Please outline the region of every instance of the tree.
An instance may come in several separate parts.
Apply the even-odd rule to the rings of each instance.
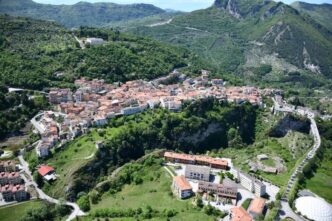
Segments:
[[[33,180],[37,183],[38,187],[42,187],[44,184],[43,178],[37,171],[35,172],[34,172],[33,176]]]
[[[99,194],[96,190],[92,190],[89,194],[90,200],[91,198],[91,203],[93,204],[97,204],[100,198]]]
[[[212,215],[213,213],[213,208],[209,203],[208,205],[204,207],[204,213],[206,213],[208,215]]]
[[[58,204],[56,204],[55,209],[55,213],[58,215],[56,216],[63,217],[67,214],[68,214],[70,210],[69,207],[66,206],[63,199],[58,200],[61,202]]]
[[[202,207],[204,206],[202,198],[199,194],[196,198],[196,206],[200,208],[204,208]]]
[[[85,212],[90,210],[90,204],[89,197],[88,195],[84,195],[80,197],[77,201],[77,203],[82,210],[85,211]]]
[[[240,148],[244,146],[242,139],[238,131],[234,128],[230,128],[228,131],[227,136],[228,141],[228,145],[229,147]]]

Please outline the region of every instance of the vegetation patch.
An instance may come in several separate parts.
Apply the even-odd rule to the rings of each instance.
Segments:
[[[209,208],[204,209],[196,208],[193,204],[191,199],[185,200],[180,200],[175,197],[171,190],[171,185],[172,179],[168,172],[161,166],[162,160],[154,157],[148,157],[142,162],[134,163],[130,163],[125,166],[117,176],[117,184],[113,183],[108,191],[102,195],[99,201],[95,204],[91,203],[91,215],[84,219],[91,220],[95,220],[98,218],[118,218],[121,220],[132,220],[136,219],[145,220],[165,220],[169,218],[172,220],[215,220],[218,216],[211,214]],[[128,179],[123,187],[121,184],[126,178]]]

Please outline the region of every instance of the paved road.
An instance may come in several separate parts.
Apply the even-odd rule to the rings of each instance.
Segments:
[[[37,184],[33,179],[31,171],[30,171],[28,163],[24,160],[22,155],[21,154],[18,158],[22,166],[22,168],[24,171],[28,176],[28,178],[25,177],[25,180],[26,178],[28,182],[27,183],[35,187],[36,190],[39,196],[39,198],[55,204],[60,204],[60,201],[51,197],[46,194],[39,188]],[[74,219],[78,216],[82,216],[86,214],[84,212],[80,210],[79,206],[75,203],[74,203],[66,201],[64,203],[67,205],[72,207],[73,209],[72,213],[70,215],[67,219],[66,221],[70,221]]]
[[[18,88],[8,87],[8,91],[11,92],[26,91],[34,92],[46,95],[49,95],[47,92],[35,90],[20,88]]]
[[[284,103],[279,105],[275,98],[274,100],[273,98],[274,103],[274,107],[276,111],[293,113],[308,117],[311,123],[311,132],[314,138],[314,144],[312,148],[307,154],[306,156],[301,162],[294,170],[289,180],[283,197],[282,198],[281,204],[283,213],[279,213],[280,218],[290,217],[294,219],[295,220],[303,220],[301,217],[294,213],[287,202],[288,196],[295,183],[297,175],[302,172],[304,167],[308,162],[308,161],[314,157],[321,144],[321,140],[317,126],[317,125],[314,119],[315,115],[310,109],[304,108],[295,109],[295,107]]]
[[[85,45],[82,40],[78,39],[75,35],[74,37],[75,39],[79,44],[81,48],[81,49],[85,49]]]

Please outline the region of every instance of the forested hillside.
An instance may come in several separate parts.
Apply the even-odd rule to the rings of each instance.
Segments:
[[[26,122],[30,120],[33,115],[37,113],[41,109],[48,107],[48,103],[45,97],[41,96],[37,96],[33,99],[29,99],[29,95],[24,92],[16,93],[9,93],[6,87],[0,84],[0,140],[6,137],[7,135],[17,133],[25,126]]]
[[[214,65],[225,70],[236,73],[249,82],[265,82],[271,85],[283,85],[288,83],[293,84],[297,81],[301,87],[312,87],[321,86],[327,78],[332,78],[332,33],[308,16],[300,14],[297,10],[280,2],[257,0],[233,0],[216,0],[213,6],[207,9],[195,11],[191,13],[174,18],[169,24],[155,27],[138,27],[133,33],[150,36],[165,42],[185,46],[206,58]],[[312,85],[306,85],[309,81]]]
[[[169,73],[175,68],[183,68],[184,72],[196,73],[203,67],[203,63],[192,53],[184,49],[172,46],[165,45],[146,38],[133,36],[112,30],[88,28],[84,27],[74,31],[68,30],[56,23],[25,18],[6,16],[0,16],[0,85],[1,89],[0,96],[0,139],[21,129],[29,119],[41,109],[45,107],[45,103],[38,98],[29,101],[27,93],[19,94],[8,93],[7,87],[17,87],[38,90],[47,90],[51,87],[74,87],[73,81],[82,76],[90,78],[102,78],[109,82],[122,81],[137,79],[152,79]],[[106,42],[100,46],[93,46],[81,49],[74,36],[81,38],[90,37],[102,37]]]
[[[190,62],[192,64],[190,68],[195,70],[195,65],[198,60],[195,55],[182,48],[165,45],[149,39],[120,33],[113,30],[86,28],[81,28],[75,31],[70,31],[55,23],[25,18],[20,18],[8,16],[0,16],[0,51],[0,69],[2,70],[0,74],[0,81],[9,86],[42,89],[46,87],[57,86],[71,86],[70,84],[76,78],[82,76],[94,78],[103,78],[108,82],[132,80],[133,79],[150,79],[167,74],[175,68],[184,67]],[[98,46],[88,47],[83,50],[75,40],[74,35],[81,37],[101,37],[106,41],[104,45]]]
[[[167,12],[152,5],[146,4],[139,4],[123,5],[111,3],[93,3],[83,2],[83,1],[73,5],[57,5],[41,4],[34,2],[31,0],[0,0],[0,13],[6,13],[15,16],[20,16],[29,17],[37,19],[49,20],[53,20],[67,27],[91,26],[96,27],[106,26],[114,22],[125,21],[141,18],[153,15],[163,14]]]

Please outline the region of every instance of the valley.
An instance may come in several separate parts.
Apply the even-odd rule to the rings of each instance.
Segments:
[[[312,4],[301,2],[289,4],[267,0],[217,0],[208,8],[187,12],[159,8],[151,4],[80,3],[59,5],[43,4],[28,0],[0,0],[0,221],[121,220],[189,220],[249,221],[304,220],[326,221],[332,218],[331,193],[332,189],[331,158],[332,136],[332,64],[332,36],[329,21],[332,8],[330,4]],[[316,202],[308,208],[308,202]]]

